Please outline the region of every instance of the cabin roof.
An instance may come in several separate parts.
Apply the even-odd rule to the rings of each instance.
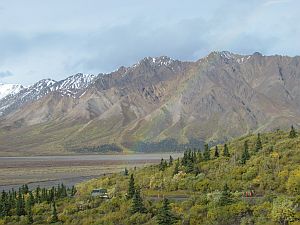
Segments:
[[[94,189],[93,188],[92,193],[107,193],[107,189],[99,188],[101,189]]]

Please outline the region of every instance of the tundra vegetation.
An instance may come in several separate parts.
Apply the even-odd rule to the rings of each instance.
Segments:
[[[203,151],[199,149],[192,149],[185,152],[182,158],[176,159],[162,159],[158,165],[153,165],[138,169],[126,169],[122,172],[109,175],[78,184],[76,188],[68,189],[62,185],[48,190],[28,190],[25,185],[17,192],[2,192],[1,197],[1,214],[0,224],[84,224],[88,225],[97,224],[109,225],[114,224],[152,224],[189,224],[193,225],[200,224],[270,224],[300,224],[300,138],[293,126],[291,132],[279,131],[259,134],[247,135],[224,144],[213,146],[205,145]],[[102,187],[108,190],[109,199],[90,196],[91,190]]]

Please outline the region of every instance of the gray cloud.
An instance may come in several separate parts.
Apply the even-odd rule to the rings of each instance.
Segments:
[[[110,1],[92,0],[87,2],[83,0],[68,0],[64,1],[54,0],[39,1],[35,0],[22,1],[18,0],[0,2],[1,11],[0,16],[0,67],[4,71],[10,71],[14,75],[0,78],[0,82],[10,82],[28,84],[43,78],[51,77],[57,80],[78,72],[91,73],[109,72],[116,69],[122,65],[128,66],[147,56],[157,56],[164,55],[183,60],[195,60],[215,50],[227,50],[242,54],[250,54],[257,51],[267,54],[281,54],[294,55],[299,54],[300,48],[299,40],[300,36],[300,30],[296,22],[300,20],[299,10],[300,2],[293,0],[288,1],[280,0],[261,0],[245,1],[233,0],[229,2],[224,0],[218,0],[207,2],[192,0],[187,2],[170,0],[163,1],[155,0],[151,1],[129,0],[125,2],[114,0]]]

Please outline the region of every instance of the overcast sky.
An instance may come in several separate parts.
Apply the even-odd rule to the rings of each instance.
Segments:
[[[300,0],[188,0],[184,1],[180,0],[112,0],[106,1],[94,0],[0,0],[0,83],[19,83],[27,85],[44,78],[51,78],[58,80],[79,72],[90,73],[110,72],[122,65],[128,66],[147,56],[157,56],[166,55],[176,59],[185,60],[196,60],[206,55],[210,52],[226,50],[242,54],[251,54],[257,51],[265,55],[278,54],[295,56],[300,54]]]

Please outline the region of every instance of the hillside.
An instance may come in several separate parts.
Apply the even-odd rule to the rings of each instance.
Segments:
[[[144,224],[189,224],[193,225],[210,224],[263,224],[267,225],[282,224],[300,224],[300,213],[299,209],[300,199],[300,137],[279,130],[275,132],[258,135],[250,135],[235,139],[227,143],[228,151],[224,153],[224,145],[218,145],[218,154],[215,146],[202,152],[197,150],[186,152],[184,158],[168,161],[162,160],[160,165],[149,166],[142,169],[130,170],[128,174],[124,173],[109,175],[77,185],[77,192],[75,197],[63,197],[56,200],[58,219],[58,224]],[[51,221],[51,209],[51,205],[44,202],[34,204],[32,209],[34,221],[39,224],[43,224],[47,221]],[[90,196],[91,191],[95,188],[106,188],[110,196],[108,200]],[[16,217],[10,217],[0,220],[0,224],[22,224],[26,221],[26,217],[20,216],[20,222],[16,222]],[[169,199],[170,205],[166,203],[162,209],[162,196]],[[130,182],[132,174],[135,182]],[[170,222],[163,223],[164,219]],[[133,199],[129,198],[132,193]]]
[[[129,67],[121,67],[112,73],[95,75],[78,74],[61,81],[43,80],[14,94],[0,100],[0,110],[2,114],[0,118],[0,155],[70,154],[76,152],[86,152],[98,150],[101,154],[101,145],[108,146],[115,143],[120,150],[142,151],[149,148],[158,151],[166,149],[164,143],[169,143],[176,148],[194,147],[193,143],[199,144],[203,142],[220,143],[238,136],[256,132],[270,131],[279,128],[287,129],[292,124],[298,127],[300,115],[300,57],[276,56],[264,56],[259,53],[251,55],[240,55],[227,52],[213,52],[207,56],[195,62],[183,62],[166,57],[148,57]]]

